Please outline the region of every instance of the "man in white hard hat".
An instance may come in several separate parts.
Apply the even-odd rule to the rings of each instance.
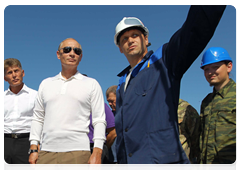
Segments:
[[[156,52],[150,51],[147,48],[150,44],[148,39],[149,31],[138,18],[132,17],[126,17],[121,20],[116,27],[116,33],[114,37],[114,42],[119,48],[120,52],[125,55],[130,65],[119,74],[120,79],[117,91],[117,97],[115,121],[115,125],[117,133],[117,139],[116,146],[118,163],[128,164],[183,163],[190,163],[183,149],[179,140],[178,119],[177,112],[181,79],[183,75],[203,50],[212,37],[226,6],[191,6],[186,20],[182,27],[172,36],[169,42],[161,46]]]

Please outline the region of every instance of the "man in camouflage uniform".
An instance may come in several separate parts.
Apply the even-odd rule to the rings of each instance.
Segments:
[[[201,118],[200,150],[200,163],[207,164],[219,164],[234,163],[236,159],[236,84],[233,80],[229,78],[229,74],[232,69],[232,60],[225,49],[218,47],[212,47],[205,52],[203,56],[201,67],[204,71],[205,76],[207,81],[209,82],[210,86],[214,86],[213,93],[208,94],[202,102],[200,118]]]
[[[191,163],[196,163],[198,154],[199,154],[199,130],[200,120],[198,112],[187,102],[181,99],[179,99],[178,112],[179,132],[180,141],[182,145],[183,149],[188,157]]]

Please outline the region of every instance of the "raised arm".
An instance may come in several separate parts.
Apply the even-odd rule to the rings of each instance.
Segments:
[[[222,5],[214,6],[209,5],[203,6],[199,6],[195,5],[190,7],[186,20],[183,25],[171,38],[168,44],[166,44],[162,47],[166,49],[164,56],[163,54],[165,64],[172,73],[174,75],[181,78],[182,76],[191,65],[204,49],[214,34],[216,28],[219,22],[226,7]]]

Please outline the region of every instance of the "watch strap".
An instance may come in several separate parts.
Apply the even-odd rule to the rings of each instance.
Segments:
[[[32,150],[30,148],[28,154],[35,153],[33,152],[38,152],[38,150]]]

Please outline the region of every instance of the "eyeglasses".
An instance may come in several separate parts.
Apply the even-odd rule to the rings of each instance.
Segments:
[[[77,47],[73,48],[68,46],[67,47],[61,48],[59,51],[62,49],[63,49],[63,53],[68,53],[72,51],[72,48],[74,50],[75,54],[80,55],[82,51],[80,48],[75,48]]]

